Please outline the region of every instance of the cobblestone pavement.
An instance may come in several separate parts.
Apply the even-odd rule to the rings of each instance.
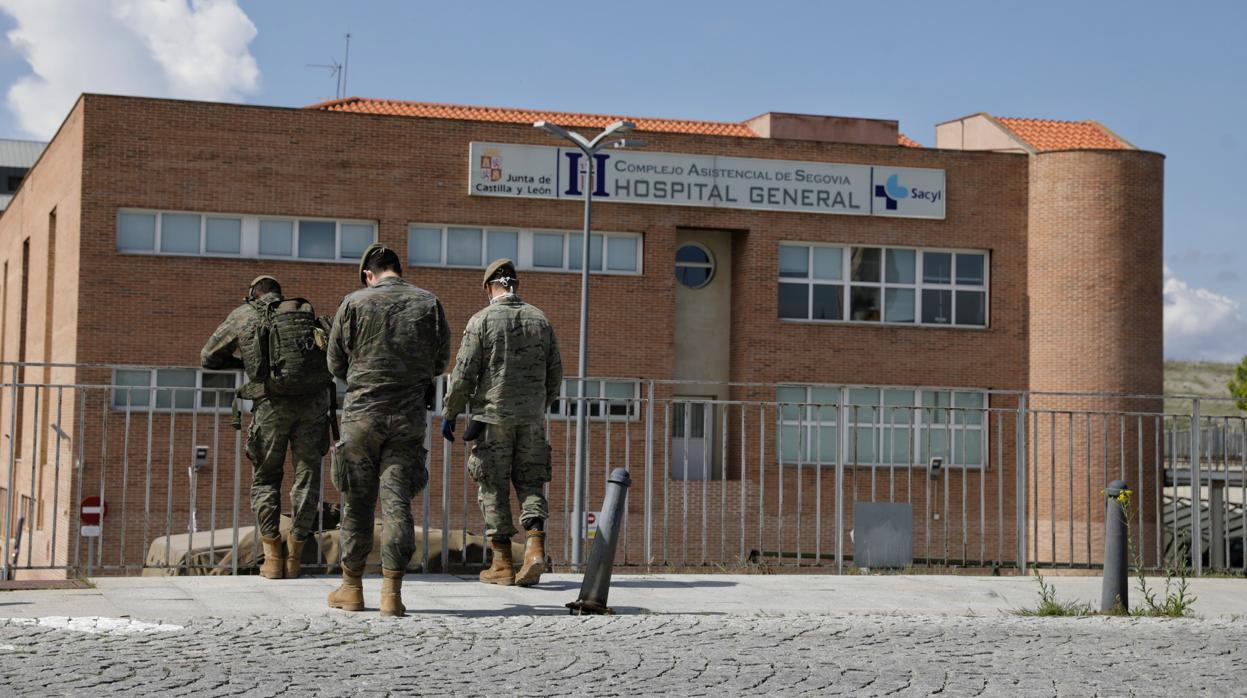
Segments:
[[[1086,696],[1101,695],[1247,695],[1247,627],[1239,620],[1024,619],[1018,617],[641,615],[608,617],[425,615],[383,620],[370,613],[313,617],[197,619],[178,624],[103,618],[0,619],[0,695],[103,695],[159,692],[163,695],[646,695],[661,694],[704,695],[769,694]]]

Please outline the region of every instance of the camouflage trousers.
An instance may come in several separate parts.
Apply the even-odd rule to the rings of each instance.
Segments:
[[[382,520],[381,555],[383,569],[405,570],[415,549],[415,540],[410,502],[428,483],[425,446],[425,412],[421,409],[406,415],[393,415],[381,417],[366,416],[342,423],[341,440],[331,473],[335,485],[342,494],[343,507],[341,521],[343,564],[355,570],[362,570],[372,547],[376,505],[379,496]]]
[[[517,532],[513,522],[510,496],[513,485],[521,508],[521,526],[548,518],[548,503],[542,486],[551,480],[550,446],[546,438],[544,424],[538,423],[507,425],[487,424],[479,437],[473,444],[468,463],[469,474],[479,487],[478,498],[485,524],[487,538],[509,538]]]
[[[292,534],[296,539],[305,540],[314,530],[318,513],[322,463],[329,446],[328,421],[328,394],[322,393],[318,396],[263,398],[256,402],[245,451],[253,464],[253,480],[251,490],[251,504],[261,536],[274,539],[280,535],[281,489],[287,450],[293,454],[294,477],[290,492],[293,525]]]

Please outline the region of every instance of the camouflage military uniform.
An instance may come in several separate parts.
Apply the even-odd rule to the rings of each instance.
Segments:
[[[427,483],[425,436],[426,409],[424,399],[426,387],[445,370],[449,352],[449,328],[440,302],[434,295],[397,277],[387,277],[346,297],[336,313],[329,339],[328,360],[331,373],[347,383],[339,457],[342,471],[333,473],[334,483],[343,494],[342,539],[344,566],[361,570],[371,549],[376,502],[380,493],[383,522],[381,540],[383,569],[404,571],[415,549],[411,501]]]
[[[543,312],[512,294],[499,296],[468,321],[444,404],[443,419],[454,420],[467,404],[474,419],[487,424],[481,436],[473,443],[468,472],[479,485],[478,499],[485,521],[487,537],[508,538],[516,533],[510,506],[510,488],[513,484],[521,507],[521,525],[528,527],[532,522],[548,518],[548,505],[542,486],[551,480],[550,449],[543,424],[548,407],[558,398],[562,375],[561,360],[554,332]]]
[[[305,540],[314,531],[319,505],[321,466],[329,447],[327,391],[308,396],[294,397],[264,396],[262,386],[250,384],[247,389],[253,397],[253,416],[245,451],[253,464],[251,503],[261,535],[271,539],[279,537],[282,480],[287,447],[292,452],[294,463],[294,480],[290,492],[293,524],[291,534],[295,540]],[[243,304],[234,310],[216,330],[201,352],[201,365],[209,371],[247,368],[237,354],[257,355],[241,350],[255,340],[260,320],[256,308],[249,304]],[[282,299],[278,293],[267,293],[258,300],[261,305]]]

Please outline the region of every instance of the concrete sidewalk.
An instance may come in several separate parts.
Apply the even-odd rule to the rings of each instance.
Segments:
[[[840,615],[881,614],[961,616],[995,616],[1039,604],[1037,580],[1027,577],[770,575],[667,575],[615,575],[609,601],[618,614],[782,615],[814,613]],[[167,577],[101,578],[94,580],[94,588],[0,592],[0,617],[101,617],[175,621],[202,617],[311,616],[343,613],[326,608],[326,596],[337,583],[337,577],[314,577],[275,582],[254,576],[232,577]],[[579,575],[545,575],[540,586],[528,589],[485,585],[468,576],[408,575],[403,594],[410,613],[457,616],[530,615],[568,614],[563,605],[578,598]],[[1247,579],[1191,579],[1196,617],[1247,617]],[[1101,580],[1097,577],[1051,577],[1060,600],[1086,601],[1098,608]],[[375,609],[379,598],[379,577],[365,578],[365,596],[369,609]],[[1143,601],[1132,578],[1131,599],[1134,605]],[[1160,588],[1162,599],[1164,579],[1149,579],[1149,585]]]

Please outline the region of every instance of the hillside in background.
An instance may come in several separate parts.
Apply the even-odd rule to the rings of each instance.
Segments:
[[[1182,395],[1220,397],[1229,395],[1226,384],[1233,374],[1234,364],[1224,363],[1180,361],[1165,361],[1164,366],[1164,391],[1166,395]],[[1201,403],[1201,413],[1206,415],[1225,416],[1247,416],[1247,413],[1237,410],[1231,401],[1209,401]],[[1165,409],[1167,413],[1187,413],[1190,409],[1190,401],[1167,399]]]

